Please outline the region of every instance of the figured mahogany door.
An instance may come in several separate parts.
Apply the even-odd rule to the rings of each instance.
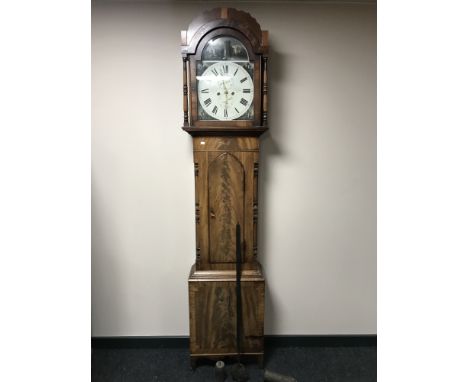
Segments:
[[[235,259],[235,227],[238,222],[241,226],[242,258],[244,263],[255,263],[256,247],[258,151],[258,138],[248,137],[205,137],[194,139],[195,189],[195,197],[197,240],[197,269],[203,270],[214,269],[234,269]]]
[[[244,206],[245,176],[244,169],[240,161],[230,153],[226,152],[219,155],[209,164],[208,175],[209,224],[209,246],[210,252],[209,257],[211,263],[234,263],[236,260],[236,244],[235,240],[236,236],[235,229],[237,223],[244,227]]]

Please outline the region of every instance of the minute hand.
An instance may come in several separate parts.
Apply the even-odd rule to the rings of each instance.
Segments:
[[[221,82],[223,83],[225,98],[225,104],[227,108],[228,102],[228,91],[224,80]]]

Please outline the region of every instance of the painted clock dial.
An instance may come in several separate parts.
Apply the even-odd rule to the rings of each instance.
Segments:
[[[250,74],[240,65],[234,62],[226,61],[222,61],[213,64],[204,71],[201,76],[197,76],[198,84],[198,92],[199,104],[208,115],[217,120],[234,120],[243,116],[249,109],[252,103],[254,95],[254,85]]]

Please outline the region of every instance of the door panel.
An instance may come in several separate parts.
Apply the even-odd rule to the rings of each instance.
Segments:
[[[236,353],[237,349],[236,344],[237,328],[236,307],[237,303],[236,294],[236,281],[223,282],[211,281],[209,282],[195,282],[189,283],[189,299],[191,315],[190,340],[191,352],[202,354]],[[242,282],[242,318],[241,341],[241,352],[258,352],[263,350],[264,295],[264,281]]]
[[[241,243],[243,239],[242,232],[244,228],[244,209],[245,175],[243,165],[235,156],[230,153],[222,153],[213,160],[209,165],[208,173],[209,215],[209,239],[210,263],[234,263],[236,260],[236,225],[238,222],[241,226]]]

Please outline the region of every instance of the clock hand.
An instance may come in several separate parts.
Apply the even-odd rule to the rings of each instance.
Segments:
[[[228,93],[226,85],[224,79],[222,82],[224,87],[225,101],[225,106],[227,109],[228,103]]]

